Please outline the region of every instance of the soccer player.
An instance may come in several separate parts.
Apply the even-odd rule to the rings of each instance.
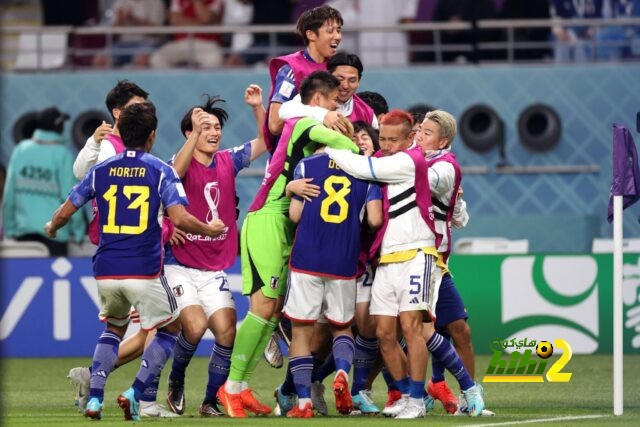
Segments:
[[[348,386],[348,376],[354,356],[355,345],[351,331],[351,323],[354,316],[356,296],[355,279],[360,248],[360,223],[366,202],[368,222],[371,227],[378,227],[382,224],[381,197],[377,185],[351,177],[339,169],[332,160],[322,153],[324,146],[320,146],[314,155],[300,162],[294,174],[295,179],[310,178],[322,188],[319,197],[303,203],[300,197],[294,196],[289,209],[289,216],[293,222],[299,222],[290,258],[290,281],[283,313],[293,324],[293,338],[291,343],[289,364],[298,397],[298,405],[287,413],[287,417],[306,418],[314,416],[310,395],[311,379],[313,364],[310,345],[315,323],[322,315],[327,319],[333,338],[333,354],[337,372],[333,382],[333,388],[338,412],[348,414],[354,409]]]
[[[93,267],[98,286],[101,307],[99,317],[108,324],[97,343],[93,359],[90,391],[85,413],[88,418],[101,419],[105,383],[115,364],[119,344],[128,326],[130,309],[133,304],[139,314],[142,330],[159,329],[143,354],[141,366],[131,387],[120,395],[117,400],[127,420],[139,420],[139,401],[143,392],[160,372],[172,352],[179,326],[176,320],[179,312],[175,297],[162,274],[162,260],[161,221],[162,209],[166,209],[173,223],[187,231],[213,237],[219,236],[225,228],[224,222],[217,220],[205,225],[184,210],[187,201],[182,185],[173,168],[148,153],[154,143],[157,124],[154,106],[148,102],[125,107],[120,113],[119,126],[125,151],[92,168],[85,177],[71,192],[67,200],[54,214],[50,222],[45,225],[46,234],[54,238],[57,230],[65,225],[76,211],[89,200],[96,198],[99,215],[100,244],[93,259]]]
[[[374,110],[355,94],[360,84],[363,71],[363,67],[361,62],[357,55],[340,52],[327,61],[327,70],[339,79],[340,83],[339,94],[338,98],[339,102],[337,111],[346,117],[353,123],[357,121],[362,121],[377,129],[378,123]],[[325,109],[301,106],[299,96],[297,95],[292,100],[283,104],[279,111],[280,118],[284,120],[288,118],[294,117],[301,112],[305,116],[313,117],[320,121],[324,121],[325,117],[329,112]]]
[[[282,140],[273,156],[260,189],[250,208],[241,230],[241,250],[243,294],[250,296],[250,306],[248,314],[239,329],[234,344],[229,379],[218,391],[218,397],[229,417],[246,417],[243,407],[257,414],[270,413],[270,408],[257,401],[248,387],[248,383],[278,320],[277,314],[281,311],[288,273],[288,264],[295,226],[287,215],[290,201],[285,196],[285,187],[293,177],[293,173],[299,161],[313,153],[318,143],[352,150],[354,153],[359,151],[350,138],[329,129],[314,119],[308,118],[299,118],[286,121],[283,131]],[[303,103],[336,109],[339,80],[323,70],[310,74],[303,82],[300,89]]]
[[[425,156],[430,146],[430,140],[425,139],[423,144],[388,157],[378,158],[366,158],[330,148],[326,149],[327,154],[345,171],[360,179],[373,179],[387,183],[383,204],[385,211],[385,221],[372,250],[380,249],[381,256],[372,291],[371,314],[376,316],[377,332],[384,361],[403,396],[391,408],[385,408],[384,414],[402,419],[424,417],[425,409],[423,400],[426,371],[427,354],[424,339],[432,354],[444,362],[447,368],[456,375],[467,400],[470,415],[480,415],[484,406],[480,390],[469,376],[454,349],[441,335],[435,332],[433,324],[441,273],[441,269],[436,263],[441,235],[436,229],[431,212],[430,180],[438,177],[428,173],[428,164]],[[398,141],[406,140],[411,132],[413,120],[408,113],[393,110],[383,118],[383,123],[393,127]],[[408,349],[408,369],[403,366],[404,355],[397,341],[397,320],[399,320]]]
[[[184,116],[181,122],[181,129],[187,140],[173,159],[172,163],[182,181],[190,202],[187,211],[202,221],[220,218],[229,228],[214,240],[195,234],[186,234],[183,239],[184,243],[167,247],[165,258],[165,272],[169,283],[177,293],[182,294],[180,300],[182,330],[178,336],[169,382],[167,400],[170,409],[179,415],[185,411],[185,394],[184,389],[185,371],[207,327],[215,335],[215,342],[210,359],[208,373],[209,377],[204,399],[198,411],[203,416],[220,416],[224,414],[217,408],[216,395],[219,388],[227,380],[236,330],[236,309],[224,270],[232,265],[238,252],[238,231],[236,223],[235,198],[235,177],[240,170],[249,166],[250,162],[265,152],[264,140],[262,136],[261,125],[265,115],[260,86],[252,85],[245,90],[245,102],[252,107],[259,130],[259,137],[240,146],[227,150],[219,150],[222,140],[222,129],[228,117],[227,112],[219,106],[222,100],[216,97],[208,97],[203,105],[191,108]]]
[[[337,51],[341,38],[342,17],[339,11],[327,5],[323,5],[306,11],[299,17],[296,27],[296,31],[302,38],[305,46],[304,50],[272,59],[269,65],[271,84],[267,114],[264,126],[265,139],[268,151],[273,154],[285,123],[278,114],[282,103],[293,99],[299,91],[303,79],[314,71],[326,70],[326,63]],[[324,122],[328,127],[345,132],[346,130],[340,123],[340,116],[336,111],[326,115]]]

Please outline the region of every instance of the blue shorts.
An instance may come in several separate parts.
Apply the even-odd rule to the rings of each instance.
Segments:
[[[436,307],[436,320],[435,327],[437,331],[445,330],[447,325],[457,320],[462,319],[466,320],[468,317],[465,306],[458,291],[457,290],[450,274],[446,273],[442,278],[439,294]]]

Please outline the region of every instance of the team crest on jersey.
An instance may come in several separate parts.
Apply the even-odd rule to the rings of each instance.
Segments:
[[[278,288],[279,278],[278,276],[272,276],[270,280],[270,288],[274,290]]]
[[[174,287],[173,288],[174,294],[178,297],[182,296],[184,294],[184,290],[182,286],[183,285],[178,285]]]

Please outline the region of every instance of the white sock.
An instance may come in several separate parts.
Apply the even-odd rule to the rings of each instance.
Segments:
[[[226,384],[225,385],[225,391],[230,394],[238,394],[242,391],[241,387],[241,383],[231,380],[227,380]]]
[[[311,403],[311,399],[309,398],[300,398],[299,401],[298,405],[299,409],[304,409],[307,403]]]
[[[414,406],[424,406],[424,402],[423,399],[417,398],[411,398],[410,396],[409,400],[409,404],[413,405]]]
[[[247,381],[243,381],[241,382],[240,383],[240,390],[243,391],[249,388],[248,382]]]
[[[335,376],[334,375],[334,380],[336,379],[341,372],[345,374],[345,376],[347,379],[348,381],[348,375],[344,370],[340,369],[338,371],[337,369]]]

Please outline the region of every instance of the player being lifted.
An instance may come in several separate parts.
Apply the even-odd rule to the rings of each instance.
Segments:
[[[325,151],[343,169],[357,178],[372,179],[387,183],[383,196],[385,220],[373,249],[380,248],[381,257],[374,281],[370,313],[375,316],[381,352],[387,368],[393,377],[402,396],[394,405],[384,410],[384,414],[402,419],[422,417],[425,413],[424,396],[427,356],[425,341],[433,356],[439,358],[461,383],[461,388],[466,397],[470,415],[480,415],[484,406],[480,390],[469,376],[457,354],[450,344],[434,331],[433,322],[440,280],[441,268],[436,263],[441,235],[436,230],[431,212],[430,176],[426,157],[427,143],[383,158],[368,158],[329,148]],[[397,140],[406,139],[411,131],[413,121],[410,114],[395,110],[384,116],[382,123],[397,127]],[[407,366],[403,363],[404,355],[397,341],[397,323],[398,319],[408,348]],[[423,320],[428,320],[423,332]]]
[[[233,264],[238,252],[238,234],[235,204],[236,199],[235,178],[240,170],[249,166],[250,162],[265,152],[265,147],[260,126],[265,116],[260,86],[250,85],[244,93],[245,102],[252,107],[259,131],[258,138],[228,150],[219,150],[222,139],[222,129],[228,117],[227,112],[217,105],[223,101],[215,97],[207,97],[205,104],[189,109],[181,121],[181,129],[187,140],[173,159],[172,164],[181,179],[190,202],[186,210],[200,220],[220,219],[226,226],[225,232],[214,240],[199,235],[187,234],[182,237],[182,242],[167,248],[165,259],[165,271],[169,283],[176,293],[182,294],[180,301],[182,329],[178,337],[169,381],[167,401],[171,410],[180,415],[185,409],[184,377],[186,369],[207,327],[215,335],[215,342],[210,359],[208,373],[209,377],[204,399],[199,410],[201,416],[223,416],[217,407],[216,394],[219,388],[227,380],[236,330],[236,315],[235,306],[227,281],[225,270]]]
[[[55,237],[57,230],[66,224],[71,216],[89,200],[96,198],[99,217],[100,244],[93,259],[94,274],[97,280],[100,303],[100,318],[107,322],[106,329],[99,338],[93,358],[90,393],[84,415],[96,419],[101,419],[105,383],[116,362],[119,344],[127,329],[131,305],[135,307],[140,316],[141,328],[145,330],[159,329],[143,354],[141,366],[131,387],[120,395],[117,400],[127,420],[139,420],[139,401],[145,389],[157,377],[173,351],[179,326],[177,319],[179,312],[175,297],[162,273],[162,210],[166,209],[173,223],[187,231],[213,237],[219,236],[224,231],[224,224],[219,219],[209,224],[201,223],[183,208],[188,203],[182,185],[173,168],[148,153],[154,143],[157,124],[154,106],[148,102],[125,107],[120,113],[119,128],[126,150],[91,169],[84,178],[71,192],[66,202],[55,212],[51,221],[45,225],[47,236]]]
[[[225,407],[227,415],[234,417],[246,417],[245,409],[258,414],[270,413],[270,408],[257,401],[249,388],[248,383],[278,320],[286,288],[289,258],[295,225],[287,216],[290,201],[285,195],[285,186],[292,180],[294,170],[299,161],[313,153],[317,143],[349,149],[356,153],[358,149],[350,138],[327,128],[317,121],[309,118],[299,118],[286,121],[281,139],[271,161],[260,189],[250,208],[241,231],[241,251],[243,294],[250,296],[250,309],[238,331],[234,344],[229,379],[218,391],[218,398]],[[335,109],[339,82],[335,77],[323,70],[311,74],[301,83],[302,103]]]

